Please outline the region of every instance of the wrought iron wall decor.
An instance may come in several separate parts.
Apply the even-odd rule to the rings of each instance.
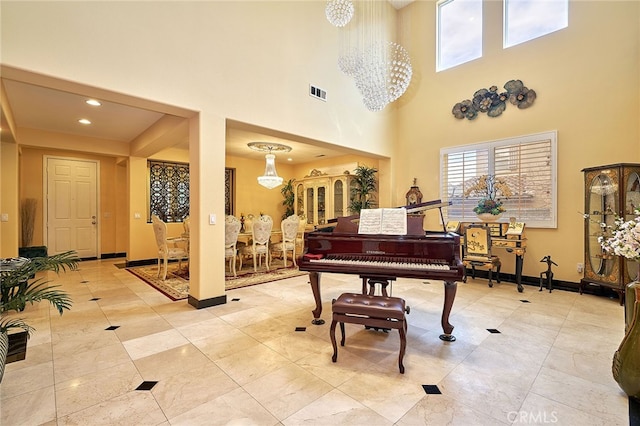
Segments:
[[[225,168],[225,215],[235,215],[235,168]]]
[[[164,222],[182,222],[189,214],[189,203],[190,199],[189,184],[189,164],[154,161],[148,161],[150,190],[149,221],[152,214],[157,214]]]
[[[479,112],[485,113],[490,117],[497,117],[505,110],[507,101],[521,109],[525,109],[531,106],[535,100],[537,95],[535,91],[524,86],[521,80],[510,80],[503,86],[506,91],[499,93],[497,86],[492,86],[488,89],[483,88],[476,91],[471,100],[467,99],[455,104],[452,110],[452,114],[458,119],[465,119],[472,120],[476,118]]]

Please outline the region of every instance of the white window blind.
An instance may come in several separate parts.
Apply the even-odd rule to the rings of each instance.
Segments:
[[[556,199],[556,159],[557,131],[549,132],[469,145],[441,149],[441,199],[453,203],[445,209],[447,220],[477,221],[477,217],[473,210],[481,197],[474,195],[464,196],[466,190],[474,183],[475,179],[483,175],[494,175],[506,183],[513,194],[507,198],[501,197],[505,210],[504,218],[515,217],[517,221],[526,223],[527,227],[555,228],[557,224]]]

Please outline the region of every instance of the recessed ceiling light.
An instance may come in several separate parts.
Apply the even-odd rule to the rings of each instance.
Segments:
[[[88,125],[91,124],[91,121],[87,119],[83,118],[84,119],[79,119],[78,122],[84,125]]]
[[[101,102],[97,101],[99,100],[91,99],[87,99],[89,100],[84,101],[88,104],[92,106],[101,106]]]
[[[294,160],[290,157],[286,159],[288,160],[287,161],[291,162],[292,161]]]

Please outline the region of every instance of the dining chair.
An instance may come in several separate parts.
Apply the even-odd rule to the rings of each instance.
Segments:
[[[225,260],[229,260],[229,269],[235,278],[237,276],[236,269],[237,256],[238,252],[237,247],[238,235],[242,224],[239,219],[232,215],[227,215],[225,219]]]
[[[186,216],[183,220],[183,227],[184,231],[183,236],[188,237],[189,237],[190,233],[190,216]]]
[[[299,216],[295,215],[291,215],[281,222],[281,228],[282,238],[281,242],[273,244],[271,249],[272,253],[281,253],[283,258],[284,267],[287,268],[287,254],[290,250],[292,254],[292,259],[294,266],[297,266],[295,257],[296,251],[296,241],[298,233],[298,228],[300,220]]]
[[[269,244],[273,225],[273,221],[271,217],[267,215],[261,215],[260,217],[256,218],[252,221],[252,243],[242,249],[242,256],[240,256],[240,268],[242,268],[242,260],[243,256],[251,256],[253,259],[254,272],[257,272],[257,264],[261,264],[262,256],[264,256],[267,272],[269,269]]]
[[[299,218],[298,227],[296,239],[296,250],[298,253],[302,253],[304,248],[304,233],[306,229],[307,221],[306,223],[306,218],[303,214],[298,216]]]
[[[161,263],[163,264],[162,281],[166,280],[168,264],[168,260],[178,260],[180,270],[182,267],[182,260],[184,259],[188,260],[188,250],[184,247],[180,247],[178,243],[184,243],[185,239],[181,237],[167,237],[167,226],[165,222],[160,219],[157,215],[152,215],[152,223],[158,249],[158,272],[157,276],[160,277],[161,273]]]

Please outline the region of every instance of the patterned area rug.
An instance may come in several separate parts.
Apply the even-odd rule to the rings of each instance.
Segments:
[[[243,264],[242,270],[237,271],[237,277],[234,278],[229,271],[228,262],[226,263],[225,278],[225,289],[230,290],[289,278],[308,274],[307,272],[299,271],[297,267],[294,267],[290,260],[286,263],[289,267],[285,268],[281,259],[272,259],[270,266],[270,271],[266,271],[264,265],[258,268],[254,274],[253,265],[250,260],[248,264]]]
[[[244,264],[242,270],[237,270],[237,277],[234,277],[228,270],[228,263],[226,263],[225,278],[225,289],[229,290],[266,283],[307,274],[307,272],[299,271],[297,267],[293,267],[292,263],[288,260],[288,267],[285,269],[281,259],[274,259],[268,272],[264,266],[258,268],[254,274],[252,263]],[[187,299],[189,292],[189,279],[188,272],[183,266],[183,270],[178,270],[178,263],[170,263],[168,268],[167,279],[164,281],[157,277],[157,264],[126,268],[126,270],[135,275],[174,301],[177,300]]]
[[[126,270],[135,275],[174,301],[188,298],[189,290],[188,271],[184,267],[184,261],[182,270],[178,271],[178,263],[170,263],[168,266],[167,277],[165,281],[157,277],[158,270],[156,264],[127,268]]]

